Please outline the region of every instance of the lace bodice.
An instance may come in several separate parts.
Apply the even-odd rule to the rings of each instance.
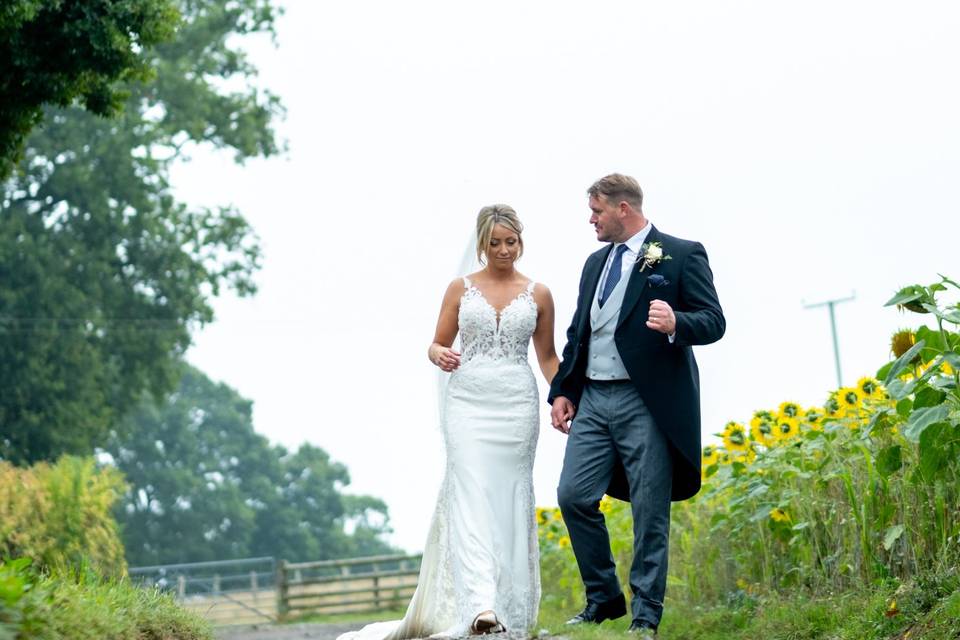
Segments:
[[[528,344],[537,324],[537,306],[533,296],[534,282],[530,282],[526,289],[506,306],[500,313],[488,302],[479,289],[464,276],[465,292],[461,298],[458,319],[461,342],[461,364],[465,365],[474,360],[510,360],[521,363],[527,363]]]

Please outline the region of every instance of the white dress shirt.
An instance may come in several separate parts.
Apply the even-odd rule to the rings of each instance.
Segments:
[[[627,244],[627,249],[623,255],[621,262],[621,280],[629,277],[630,269],[635,265],[642,246],[652,227],[651,223],[647,220],[647,224],[638,232],[623,243],[615,243],[607,258],[595,295],[599,295],[602,290],[605,283],[619,244]]]
[[[599,295],[602,290],[607,278],[619,244],[626,244],[627,248],[621,260],[621,279],[629,278],[630,271],[636,263],[643,245],[652,227],[649,219],[646,225],[638,232],[623,243],[615,243],[608,256],[596,291],[595,296]],[[675,331],[667,337],[671,344],[674,342],[676,335]]]

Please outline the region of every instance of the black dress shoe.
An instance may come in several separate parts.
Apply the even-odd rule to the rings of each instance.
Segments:
[[[657,627],[649,622],[644,620],[633,620],[628,628],[627,633],[633,634],[637,634],[639,638],[657,638]]]
[[[575,625],[585,623],[592,623],[599,624],[606,620],[615,619],[621,617],[626,614],[626,605],[624,596],[622,594],[615,598],[602,603],[588,602],[584,610],[566,622],[567,625]]]

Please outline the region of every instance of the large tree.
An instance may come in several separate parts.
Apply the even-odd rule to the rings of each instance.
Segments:
[[[272,31],[275,10],[270,0],[178,0],[182,20],[175,40],[141,52],[156,78],[148,84],[128,83],[123,88],[129,96],[119,116],[103,119],[80,108],[48,109],[45,125],[29,137],[19,172],[3,183],[0,212],[0,457],[21,463],[54,458],[63,453],[89,453],[106,438],[108,430],[150,390],[158,398],[176,386],[179,359],[189,345],[191,330],[213,319],[210,299],[226,285],[243,295],[255,291],[252,276],[258,266],[259,250],[255,235],[238,210],[228,206],[210,209],[190,207],[176,200],[168,179],[170,167],[190,143],[234,151],[237,161],[275,154],[279,149],[271,123],[282,110],[276,97],[252,85],[256,70],[236,47],[236,35]],[[144,3],[114,2],[109,5],[138,5]]]
[[[381,500],[365,496],[347,496],[342,493],[350,481],[346,468],[315,446],[303,445],[294,453],[272,445],[252,429],[251,403],[226,385],[214,383],[194,368],[186,366],[178,389],[159,405],[149,399],[127,418],[127,428],[117,431],[107,449],[119,469],[124,473],[131,488],[117,510],[129,565],[157,564],[268,555],[295,561],[381,553],[391,550],[381,537],[388,531],[387,509]]]
[[[0,179],[6,177],[12,169],[27,135],[43,118],[43,105],[68,106],[76,100],[91,112],[101,115],[111,115],[120,108],[127,93],[122,83],[148,78],[150,68],[145,59],[144,49],[170,37],[179,18],[174,0],[144,0],[117,2],[102,0],[4,0],[0,13]]]

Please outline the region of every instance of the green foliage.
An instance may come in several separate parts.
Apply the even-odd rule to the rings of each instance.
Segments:
[[[27,558],[0,563],[0,640],[13,640],[19,638],[88,640],[137,640],[145,638],[176,638],[182,640],[212,639],[210,626],[195,614],[177,606],[169,595],[132,586],[124,580],[105,579],[83,572],[68,576],[54,576],[40,573],[32,569]]]
[[[131,487],[115,511],[121,525],[129,562],[135,566],[269,555],[295,561],[387,553],[393,550],[379,538],[388,530],[387,507],[382,501],[365,496],[345,496],[340,492],[350,483],[346,467],[332,461],[324,450],[305,444],[294,453],[272,445],[252,428],[251,403],[226,385],[214,383],[197,370],[184,364],[179,388],[160,405],[146,400],[115,433],[107,448]],[[350,536],[343,531],[348,521],[355,528]]]
[[[20,172],[3,183],[0,198],[0,362],[0,457],[19,464],[54,459],[63,453],[89,454],[106,440],[108,430],[140,402],[144,389],[160,397],[176,387],[179,358],[189,346],[191,330],[212,320],[211,298],[227,286],[244,295],[252,293],[260,255],[257,239],[239,212],[228,206],[205,209],[190,208],[174,199],[168,180],[170,167],[191,144],[233,151],[238,161],[279,151],[271,124],[281,110],[277,98],[251,85],[256,70],[236,48],[237,35],[271,31],[275,12],[270,0],[194,2],[177,2],[183,19],[175,40],[138,53],[156,75],[150,84],[125,83],[126,107],[115,118],[103,119],[76,107],[48,110],[46,124],[28,139]],[[149,13],[161,5],[156,2],[93,3],[125,11]],[[50,3],[82,10],[88,3]],[[33,15],[19,4],[24,19]]]
[[[785,402],[778,411],[757,411],[751,424],[751,442],[735,441],[728,436],[743,432],[743,426],[730,422],[724,432],[724,445],[704,452],[704,490],[694,499],[673,505],[667,609],[663,630],[673,638],[953,638],[960,634],[960,622],[944,613],[960,608],[960,581],[954,568],[960,563],[960,390],[956,362],[960,352],[960,337],[954,304],[940,302],[947,292],[958,296],[960,286],[945,277],[938,284],[904,288],[890,303],[922,314],[933,323],[898,341],[900,355],[877,372],[887,388],[870,378],[832,393],[823,407],[804,412],[794,403]],[[582,603],[581,588],[562,524],[541,516],[541,535],[545,617],[567,615]],[[631,559],[632,522],[625,503],[602,503],[624,589],[628,590],[626,575]]]
[[[0,11],[0,180],[8,176],[19,156],[25,137],[43,118],[42,107],[47,104],[65,107],[77,100],[91,112],[102,116],[116,113],[129,95],[123,83],[146,80],[150,74],[150,66],[142,50],[171,37],[179,19],[174,0],[127,0],[120,2],[106,2],[102,0],[9,0]]]
[[[63,572],[71,567],[88,566],[104,575],[123,575],[126,571],[123,549],[112,513],[114,504],[125,489],[121,475],[114,469],[98,469],[93,459],[64,457],[54,465],[41,463],[27,469],[17,468],[0,461],[0,558],[24,556],[32,559],[37,567]]]
[[[739,590],[720,603],[689,603],[676,601],[668,596],[660,629],[660,637],[676,640],[905,640],[945,640],[960,637],[960,594],[954,573],[919,576],[917,580],[905,583],[887,582],[874,586],[864,585],[839,593],[810,594],[805,592],[754,594]],[[548,607],[541,609],[540,622],[556,635],[575,640],[601,640],[621,636],[629,622],[629,616],[597,626],[587,625],[571,629],[561,622],[572,610],[558,610]]]

